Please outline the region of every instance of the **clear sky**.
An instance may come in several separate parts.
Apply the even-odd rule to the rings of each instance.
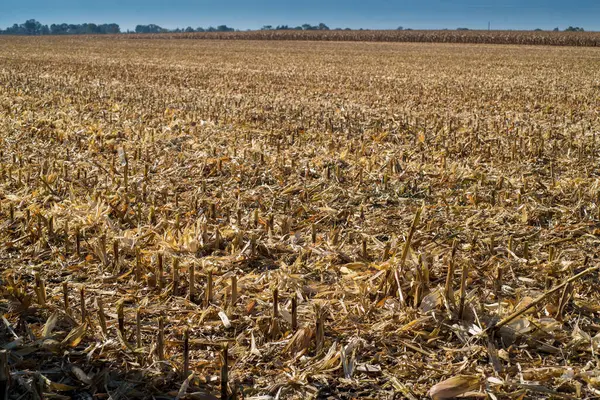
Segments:
[[[457,28],[486,29],[489,21],[493,29],[552,29],[556,27],[580,26],[588,30],[600,30],[600,0],[414,0],[315,0],[293,1],[262,0],[19,0],[0,0],[0,27],[4,28],[15,23],[21,23],[28,19],[36,19],[44,24],[93,22],[98,23],[118,23],[122,30],[132,29],[138,24],[154,23],[167,28],[227,25],[239,29],[257,29],[264,25],[293,25],[326,23],[330,28],[340,27],[382,29],[394,29],[399,26],[416,29]]]

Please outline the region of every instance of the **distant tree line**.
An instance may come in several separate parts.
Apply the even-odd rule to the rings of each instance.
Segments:
[[[582,32],[586,31],[582,28],[580,27],[574,27],[570,26],[563,31],[568,32]],[[558,32],[561,30],[557,27],[552,30],[554,32]],[[537,27],[534,31],[540,32],[545,30],[538,28]]]
[[[216,27],[210,26],[207,28],[200,27],[196,28],[189,26],[186,29],[178,28],[170,30],[153,24],[148,25],[137,25],[135,29],[135,33],[168,33],[166,32],[174,33],[185,32],[189,33],[196,32],[233,32],[235,29],[226,25],[220,25]],[[312,25],[307,23],[300,26],[293,27],[286,25],[279,25],[275,26],[269,25],[265,25],[260,29],[263,30],[331,30],[325,23],[320,23],[317,25]],[[341,30],[341,28],[336,28],[336,30]],[[346,28],[346,30],[350,30],[350,28]]]
[[[584,32],[584,29],[579,27],[574,27],[570,26],[563,31],[568,32]],[[460,27],[456,29],[459,31],[465,31],[469,30],[468,28],[464,28]],[[537,32],[545,31],[543,29],[537,28],[533,30]],[[557,27],[553,29],[554,32],[558,32],[561,30]]]
[[[85,23],[81,24],[69,24],[65,23],[59,24],[43,25],[34,19],[31,19],[21,24],[16,24],[3,30],[0,29],[0,34],[19,35],[65,35],[88,34],[113,34],[121,32],[119,25],[114,23],[104,24]]]
[[[331,30],[327,25],[323,23],[319,23],[319,24],[314,26],[307,23],[300,26],[292,27],[285,25],[278,25],[274,27],[271,25],[264,25],[260,30],[304,30],[308,31],[313,30]],[[341,30],[341,28],[336,28],[336,30]],[[350,28],[345,28],[348,30]]]
[[[137,25],[135,29],[135,33],[164,33],[171,32],[169,33],[194,32],[231,32],[235,31],[235,29],[226,25],[220,25],[216,27],[211,26],[207,28],[199,27],[195,29],[189,25],[186,29],[178,28],[169,30],[154,24],[149,25]]]
[[[69,24],[65,23],[59,24],[44,25],[33,18],[21,24],[15,24],[11,27],[9,27],[4,30],[0,29],[0,34],[13,35],[69,35],[92,34],[116,34],[121,33],[119,25],[114,23],[106,24],[82,23],[84,24]],[[199,27],[195,29],[191,27],[185,28],[167,29],[155,24],[137,25],[135,29],[135,33],[164,33],[171,32],[175,33],[182,32],[232,32],[236,29],[224,25],[220,25],[215,28],[211,26],[206,28]]]
[[[31,19],[21,24],[15,24],[11,27],[8,27],[4,30],[0,29],[0,34],[15,35],[70,35],[93,34],[116,34],[121,33],[119,25],[115,23],[101,24],[90,23],[76,24],[69,24],[65,23],[59,24],[43,25],[34,19]],[[200,27],[196,28],[189,26],[186,28],[167,29],[155,24],[135,26],[135,33],[154,33],[207,32],[233,32],[235,29],[226,25],[220,25],[216,27],[210,26],[207,28]],[[284,30],[319,31],[327,31],[331,29],[324,23],[313,25],[307,23],[296,27],[285,25],[264,25],[260,30]],[[584,32],[583,28],[570,26],[563,31],[568,32]],[[468,28],[460,27],[456,30],[463,31],[469,30]],[[404,28],[401,26],[396,30],[412,30],[409,28]],[[336,28],[333,30],[352,30],[349,28]],[[556,28],[552,30],[558,32],[560,28]],[[534,31],[542,31],[539,28]]]

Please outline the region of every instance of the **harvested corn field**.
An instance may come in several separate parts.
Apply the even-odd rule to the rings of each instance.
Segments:
[[[145,39],[152,38],[163,39],[167,38],[172,39],[245,40],[328,41],[341,41],[390,42],[416,42],[449,43],[509,44],[561,46],[583,46],[600,47],[600,32],[568,32],[528,31],[434,30],[341,30],[324,31],[304,30],[261,30],[260,31],[226,32],[163,33],[157,34],[144,34],[112,35],[112,39],[130,39],[134,38]]]
[[[0,266],[1,272],[0,389],[10,386],[8,398],[181,399],[243,398],[256,399],[450,398],[459,395],[481,398],[587,398],[600,396],[600,306],[598,248],[600,232],[600,50],[595,48],[425,44],[238,41],[112,40],[85,38],[0,38]]]

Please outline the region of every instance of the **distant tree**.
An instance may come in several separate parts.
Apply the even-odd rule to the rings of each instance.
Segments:
[[[263,30],[273,30],[273,26],[271,25],[265,25],[260,29]]]
[[[401,31],[405,29],[401,26],[399,26],[396,30],[397,30]]]
[[[317,30],[318,28],[318,27],[310,25],[311,24],[303,24],[302,27],[303,30]]]
[[[158,33],[167,32],[167,30],[157,25],[153,24],[148,24],[150,25],[137,25],[135,29],[136,33]]]
[[[470,29],[468,28],[460,27],[456,29],[459,31],[467,31]]]
[[[195,32],[194,28],[193,28],[190,26],[188,26],[185,30],[185,32],[189,33],[194,32]]]
[[[17,35],[22,35],[26,34],[26,32],[24,28],[22,28],[22,25],[14,24],[13,25],[13,26],[6,29],[5,32],[6,34]]]
[[[103,25],[105,28],[105,33],[110,34],[117,34],[121,32],[120,29],[119,25],[115,23],[111,23]]]
[[[574,27],[570,26],[566,29],[564,30],[567,32],[584,32],[584,29],[579,27]]]
[[[41,31],[41,23],[40,23],[34,19],[30,19],[25,22],[25,23],[21,25],[27,35],[39,35]]]
[[[205,32],[205,29],[202,27],[198,27],[197,29],[196,27],[196,32]]]
[[[330,30],[330,28],[325,24],[321,22],[318,26],[318,30]]]
[[[287,30],[292,29],[287,25],[279,25],[274,29],[279,30]]]
[[[211,26],[210,26],[205,30],[208,32],[216,32],[217,30],[217,29]]]
[[[93,23],[85,23],[83,24],[82,24],[79,30],[80,32],[78,33],[87,34],[95,34],[100,32],[100,31],[97,25]]]
[[[557,27],[552,30],[555,32],[559,32],[559,28]]]
[[[303,26],[296,26],[296,27],[292,29],[296,30],[303,30],[304,29]]]
[[[216,30],[220,32],[232,32],[236,30],[233,28],[227,27],[227,25],[221,25],[217,26]]]
[[[347,31],[351,31],[352,29],[348,27],[347,27],[343,30]]]
[[[542,29],[538,28],[537,27],[534,31],[540,32],[538,31],[544,31]]]

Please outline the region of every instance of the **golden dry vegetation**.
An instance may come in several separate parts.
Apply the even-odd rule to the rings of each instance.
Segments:
[[[588,398],[600,395],[600,322],[598,256],[600,228],[599,146],[600,120],[600,50],[595,48],[428,44],[240,41],[110,40],[90,37],[40,38],[0,38],[0,217],[1,321],[0,386],[10,384],[9,398],[179,398],[202,399],[229,397],[262,399],[447,398],[466,393],[475,398]]]
[[[341,41],[390,42],[418,42],[451,43],[511,44],[561,46],[581,46],[600,47],[600,32],[574,32],[534,31],[508,31],[458,30],[261,30],[259,31],[227,32],[162,33],[158,34],[142,34],[114,35],[110,38],[119,39],[145,39],[152,38],[163,39],[167,38],[171,39],[246,40]]]

